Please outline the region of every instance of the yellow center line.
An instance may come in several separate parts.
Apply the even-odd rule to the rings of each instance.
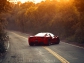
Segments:
[[[61,56],[49,48],[44,46],[43,48],[47,50],[49,52],[59,60],[63,63],[71,63],[69,62]],[[29,39],[28,38],[21,36],[13,32],[12,33],[14,34],[25,39]]]
[[[27,39],[28,39],[28,38],[21,36],[13,32],[10,32],[22,38]]]
[[[57,58],[63,63],[71,63],[69,62],[61,56],[49,48],[47,47],[42,47],[48,51]]]

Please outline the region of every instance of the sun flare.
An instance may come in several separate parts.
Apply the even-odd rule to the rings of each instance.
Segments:
[[[10,2],[16,3],[20,2],[23,3],[28,2],[32,2],[36,4],[41,2],[42,1],[46,1],[44,0],[7,0]]]
[[[23,3],[28,2],[32,2],[36,4],[41,2],[44,1],[48,1],[46,0],[9,0],[7,1],[12,2],[16,4],[19,2]],[[55,0],[58,2],[70,2],[70,0]],[[51,0],[49,1],[54,1],[52,0]]]
[[[34,3],[40,3],[42,1],[46,1],[44,0],[33,0]]]
[[[18,0],[22,3],[24,3],[28,1],[29,0]]]

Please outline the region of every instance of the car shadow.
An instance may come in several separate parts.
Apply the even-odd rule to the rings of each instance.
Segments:
[[[47,46],[49,45],[40,44],[36,44],[32,46],[28,46],[31,47],[38,47]],[[52,44],[48,46],[58,45],[60,44]]]

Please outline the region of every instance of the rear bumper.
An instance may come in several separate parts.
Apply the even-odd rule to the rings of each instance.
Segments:
[[[41,37],[43,38],[29,38],[28,42],[32,44],[42,44],[46,45],[48,40],[48,38]]]
[[[46,41],[44,40],[40,41],[40,40],[36,41],[29,41],[29,43],[39,45],[45,45],[46,43]]]
[[[43,44],[45,43],[43,42],[41,42],[35,41],[30,43],[35,44],[40,44],[38,45]]]

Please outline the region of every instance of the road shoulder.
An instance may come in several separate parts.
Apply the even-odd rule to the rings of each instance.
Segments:
[[[84,49],[84,44],[82,44],[75,42],[68,42],[65,40],[60,41],[70,45],[77,47],[82,48]]]

